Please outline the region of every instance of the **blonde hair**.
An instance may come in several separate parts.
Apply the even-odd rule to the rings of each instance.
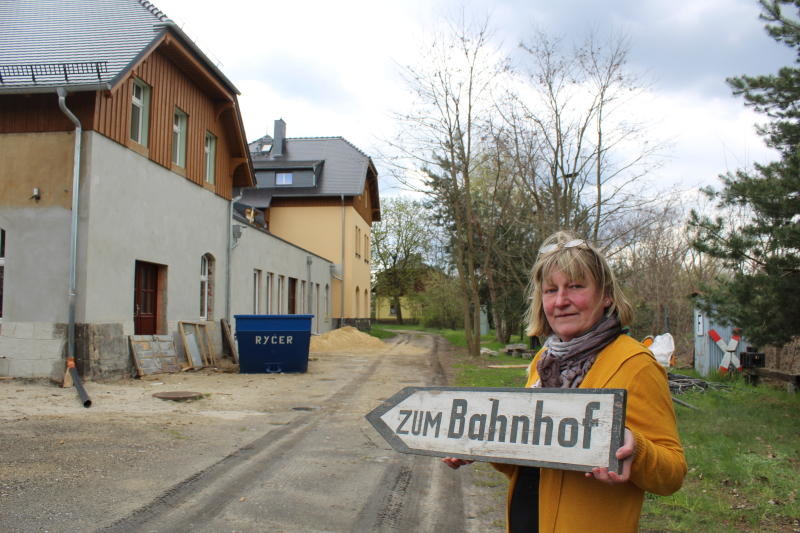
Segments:
[[[552,331],[544,313],[542,298],[542,287],[554,271],[560,271],[571,280],[580,281],[589,279],[595,282],[600,289],[603,296],[611,299],[611,305],[606,309],[606,313],[616,312],[623,327],[633,321],[633,309],[625,297],[612,271],[603,255],[588,243],[565,231],[559,231],[544,240],[542,247],[554,246],[553,250],[540,253],[531,271],[528,292],[529,305],[526,318],[528,336],[550,335]],[[565,244],[572,244],[568,248]]]

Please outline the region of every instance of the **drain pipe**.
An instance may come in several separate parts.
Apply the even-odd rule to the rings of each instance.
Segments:
[[[229,203],[229,209],[228,218],[229,224],[227,253],[226,264],[226,317],[230,325],[231,323],[231,267],[232,251],[234,246],[233,239],[233,218],[234,204],[241,200],[243,195],[241,194],[231,199]]]
[[[75,136],[73,166],[72,199],[69,280],[68,336],[67,370],[83,403],[84,407],[91,407],[91,402],[83,386],[82,382],[75,366],[75,315],[77,288],[76,278],[77,264],[77,242],[79,213],[81,148],[82,128],[79,120],[66,106],[65,100],[67,93],[64,87],[58,87],[57,91],[59,108],[75,125]]]
[[[340,272],[341,278],[340,313],[340,318],[339,327],[341,328],[344,324],[344,316],[345,286],[345,268],[344,264],[345,260],[345,251],[346,233],[345,216],[346,214],[345,209],[344,196],[342,193],[341,198],[341,274]]]
[[[315,319],[317,318],[314,312],[313,303],[313,291],[312,272],[312,268],[313,260],[311,256],[306,256],[307,276],[307,284],[306,301],[307,305],[306,312],[308,314],[313,314]]]

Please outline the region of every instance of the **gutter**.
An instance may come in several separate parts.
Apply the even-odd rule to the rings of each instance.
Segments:
[[[0,86],[0,94],[7,94],[11,95],[16,94],[28,95],[33,94],[48,94],[54,91],[58,92],[67,90],[62,86],[44,84],[39,86],[22,85],[16,86],[10,85]],[[112,86],[108,83],[96,83],[78,84],[70,85],[70,92],[87,92],[110,90]]]
[[[345,268],[344,264],[345,260],[345,240],[346,236],[345,219],[345,211],[344,194],[340,194],[341,202],[341,276],[341,286],[340,309],[340,320],[339,327],[342,327],[344,319],[345,281]]]
[[[228,223],[229,223],[227,255],[226,262],[226,317],[229,324],[232,324],[231,317],[231,264],[233,245],[233,220],[234,204],[241,200],[243,194],[239,194],[238,196],[232,198],[229,203]]]
[[[58,104],[61,111],[75,124],[75,140],[73,166],[72,201],[70,249],[69,284],[68,335],[67,360],[67,371],[70,375],[77,391],[83,402],[84,407],[91,407],[91,401],[86,394],[75,366],[75,314],[77,290],[76,276],[77,266],[77,248],[80,190],[81,145],[82,139],[82,128],[79,120],[66,106],[65,100],[68,91],[63,87],[58,87],[56,91],[58,96]]]
[[[313,304],[313,291],[312,272],[312,268],[313,260],[311,256],[306,256],[307,276],[307,291],[306,295],[307,305],[307,314],[314,314],[316,319],[317,318],[315,313],[312,312],[314,311]],[[318,324],[317,326],[317,332],[318,330]]]

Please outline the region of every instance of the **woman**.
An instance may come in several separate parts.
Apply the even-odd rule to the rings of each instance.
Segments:
[[[528,331],[531,336],[548,335],[547,341],[530,365],[527,387],[594,388],[618,388],[627,390],[626,424],[624,444],[615,454],[623,463],[622,474],[596,467],[589,473],[544,468],[534,469],[505,464],[493,465],[510,478],[507,511],[509,533],[534,532],[552,532],[636,532],[645,491],[666,496],[680,489],[687,467],[679,438],[665,371],[645,347],[624,333],[623,326],[631,323],[632,311],[604,257],[587,243],[565,232],[558,232],[546,240],[532,271]],[[447,457],[443,462],[455,469],[468,462]]]

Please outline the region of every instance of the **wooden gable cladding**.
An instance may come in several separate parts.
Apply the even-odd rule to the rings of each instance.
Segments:
[[[200,85],[172,60],[174,50],[165,54],[161,48],[157,48],[134,68],[128,77],[111,91],[98,96],[94,119],[95,129],[104,135],[145,155],[151,160],[168,169],[172,168],[173,117],[176,107],[187,115],[186,167],[177,171],[195,184],[211,189],[225,199],[231,199],[234,176],[238,185],[251,185],[252,179],[236,107],[234,93],[223,94],[217,87],[210,87],[207,79],[200,80]],[[131,99],[133,84],[136,78],[151,86],[147,148],[142,147],[130,139]],[[204,150],[206,131],[216,136],[216,163],[215,182],[213,186],[205,183],[205,157]],[[173,42],[170,47],[179,46]]]
[[[304,196],[299,196],[295,197],[272,197],[270,207],[329,207],[334,206],[339,208],[342,204],[342,199],[338,196],[326,196],[322,197]],[[349,196],[345,196],[344,201],[344,206],[353,206],[353,197]]]
[[[371,201],[369,191],[369,187],[367,183],[365,183],[365,187],[362,194],[353,198],[353,205],[355,209],[368,225],[372,224]]]
[[[362,194],[354,198],[353,203],[355,209],[370,226],[374,222],[380,221],[380,212],[377,182],[377,176],[370,167],[368,171],[367,176]]]
[[[10,94],[0,96],[0,133],[22,133],[72,131],[76,127],[58,107],[58,95],[54,92],[49,93],[25,94]],[[92,119],[96,93],[92,92],[70,93],[66,98],[66,106],[78,117],[84,130],[89,130],[93,129]]]

